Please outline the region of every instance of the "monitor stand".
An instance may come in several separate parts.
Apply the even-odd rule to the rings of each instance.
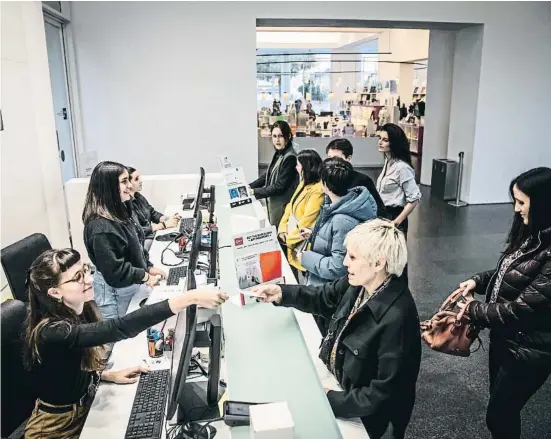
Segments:
[[[208,381],[199,381],[197,382],[186,382],[182,389],[181,396],[178,402],[178,413],[177,418],[179,423],[183,422],[184,423],[195,421],[201,421],[215,419],[220,417],[219,411],[218,402],[211,405],[208,404],[207,399],[207,395]]]

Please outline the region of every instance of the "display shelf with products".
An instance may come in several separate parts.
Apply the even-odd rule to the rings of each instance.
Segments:
[[[410,145],[410,151],[418,156],[422,155],[423,142],[424,130],[424,126],[415,124],[409,123],[400,122],[400,126],[404,131],[409,141]]]

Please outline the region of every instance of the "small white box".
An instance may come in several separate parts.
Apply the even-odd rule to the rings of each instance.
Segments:
[[[250,415],[250,423],[251,439],[293,439],[294,435],[294,424],[290,410],[286,402],[277,403],[253,405],[249,407]]]

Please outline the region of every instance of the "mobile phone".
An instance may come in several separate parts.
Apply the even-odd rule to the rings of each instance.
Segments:
[[[224,421],[227,425],[232,426],[246,426],[250,425],[250,414],[249,407],[252,405],[256,405],[260,403],[241,402],[233,401],[224,401],[223,408],[224,417]]]

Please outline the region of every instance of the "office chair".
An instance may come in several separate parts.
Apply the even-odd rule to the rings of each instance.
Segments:
[[[16,439],[23,438],[25,425],[34,408],[36,397],[32,388],[30,373],[23,368],[22,355],[22,350],[24,338],[24,322],[26,317],[27,305],[19,300],[7,300],[0,305],[1,323],[1,414],[2,419],[1,428],[1,436]]]
[[[2,249],[0,259],[11,291],[14,298],[24,302],[28,302],[25,287],[26,272],[27,272],[36,258],[45,251],[52,248],[48,240],[45,235],[39,233],[35,233]]]

